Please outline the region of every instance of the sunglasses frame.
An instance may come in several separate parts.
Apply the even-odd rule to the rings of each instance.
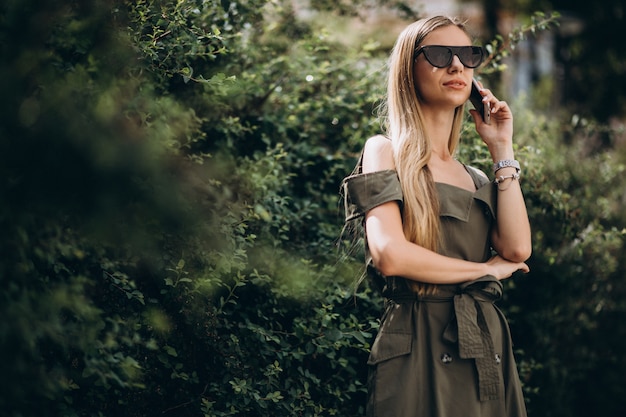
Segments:
[[[485,56],[483,47],[477,46],[457,46],[435,45],[424,45],[415,50],[414,55],[414,61],[423,52],[426,60],[433,66],[437,68],[445,68],[449,66],[452,62],[454,56],[457,56],[463,65],[468,68],[477,68],[483,63]],[[428,56],[428,49],[432,48],[446,48],[450,54],[450,58],[446,65],[440,66],[433,63]],[[477,48],[480,52],[481,58],[479,63],[474,66],[470,66],[466,64],[460,54],[462,50],[467,50],[467,48],[471,48],[474,52]]]

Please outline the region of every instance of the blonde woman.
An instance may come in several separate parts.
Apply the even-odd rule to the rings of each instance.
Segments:
[[[418,21],[410,25],[399,35],[390,57],[385,118],[386,134],[370,138],[366,143],[356,172],[343,181],[347,220],[364,219],[368,272],[380,284],[386,303],[378,334],[373,344],[368,362],[370,369],[367,415],[373,417],[512,417],[527,416],[506,319],[494,303],[502,294],[502,281],[517,271],[529,272],[525,262],[531,254],[531,233],[520,183],[520,164],[515,159],[512,142],[513,116],[507,103],[499,100],[487,89],[480,89],[484,104],[491,108],[491,121],[487,124],[476,110],[470,110],[478,132],[491,154],[494,163],[491,181],[486,174],[455,159],[455,150],[459,141],[464,106],[469,97],[474,70],[483,60],[483,48],[474,46],[463,24],[454,19],[439,16]]]

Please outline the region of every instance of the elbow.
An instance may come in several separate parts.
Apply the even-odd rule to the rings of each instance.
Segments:
[[[495,250],[502,258],[512,262],[526,262],[530,257],[532,253],[532,240],[529,232],[524,234],[520,232],[512,236],[508,235],[504,236],[496,233],[493,237],[492,243]]]
[[[394,267],[393,268],[393,263],[389,262],[387,259],[383,260],[379,258],[380,259],[373,259],[373,261],[374,265],[379,272],[384,276],[393,276],[397,275],[397,274]]]
[[[520,245],[513,248],[509,248],[501,253],[500,255],[504,258],[510,261],[515,262],[523,262],[527,261],[530,257],[532,253],[532,247],[529,245]]]
[[[387,276],[396,276],[401,274],[398,268],[399,264],[395,257],[395,253],[397,253],[392,247],[393,245],[389,244],[371,251],[372,259],[373,263],[375,267],[382,275]]]

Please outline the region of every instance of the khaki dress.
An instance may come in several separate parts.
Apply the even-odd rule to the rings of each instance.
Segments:
[[[435,295],[419,296],[410,290],[405,279],[398,277],[385,277],[378,273],[367,254],[368,274],[381,288],[386,303],[379,331],[372,346],[368,362],[370,367],[367,417],[526,417],[526,409],[513,353],[510,331],[505,317],[494,303],[502,296],[502,284],[491,275],[460,285],[438,285]],[[484,263],[492,256],[490,241],[491,226],[495,219],[497,192],[495,186],[471,167],[466,167],[477,189],[473,192],[447,184],[437,183],[443,244],[440,253],[452,257]],[[362,220],[367,211],[385,202],[396,201],[402,207],[403,196],[395,170],[348,176],[343,183],[347,221]]]

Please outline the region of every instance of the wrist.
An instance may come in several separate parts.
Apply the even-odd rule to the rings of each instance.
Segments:
[[[486,262],[481,264],[483,268],[482,267],[483,271],[481,272],[482,276],[490,275],[495,276],[495,272],[489,261]]]
[[[500,160],[511,160],[515,159],[514,154],[513,147],[510,142],[507,144],[498,146],[498,145],[490,147],[489,149],[492,159],[494,163]]]

